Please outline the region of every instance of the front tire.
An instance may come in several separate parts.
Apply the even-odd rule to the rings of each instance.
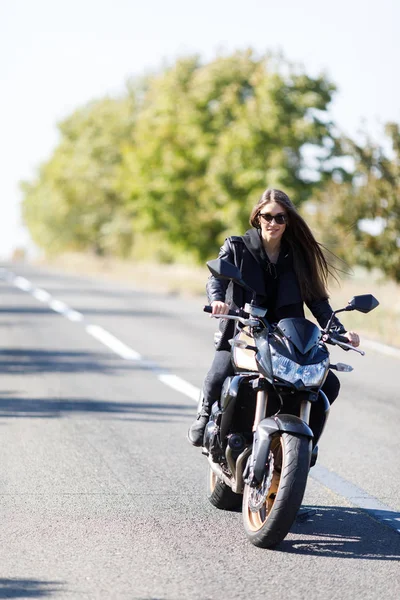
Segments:
[[[269,478],[265,476],[259,487],[253,488],[246,484],[244,489],[243,500],[243,521],[247,537],[254,545],[264,548],[272,548],[281,542],[287,535],[295,519],[303,498],[306,486],[310,463],[311,441],[304,437],[297,437],[288,433],[282,433],[273,437],[268,463],[273,470]]]
[[[234,493],[228,485],[219,479],[212,469],[209,466],[208,481],[208,490],[207,495],[209,500],[212,505],[219,509],[226,510],[237,510],[242,505],[242,495]]]

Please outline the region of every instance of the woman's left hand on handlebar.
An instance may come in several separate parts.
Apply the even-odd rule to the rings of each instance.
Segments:
[[[350,344],[354,347],[358,347],[360,344],[360,340],[359,336],[356,332],[352,331],[349,331],[344,334],[344,336],[348,339]]]

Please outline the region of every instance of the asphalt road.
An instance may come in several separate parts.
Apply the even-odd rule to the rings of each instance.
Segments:
[[[310,478],[304,501],[305,511],[283,543],[273,551],[254,548],[244,536],[240,513],[219,512],[208,503],[205,492],[207,464],[199,449],[190,446],[185,435],[195,413],[194,399],[165,383],[160,373],[173,375],[198,388],[213,355],[212,335],[216,323],[201,311],[203,299],[188,299],[152,294],[119,285],[22,266],[5,265],[0,274],[0,438],[0,598],[51,598],[164,600],[253,599],[396,599],[400,597],[400,536],[392,527],[400,515],[400,469],[399,452],[400,398],[398,380],[400,360],[369,351],[365,357],[341,352],[340,360],[354,365],[355,372],[341,375],[342,393],[332,409],[330,421],[320,445],[319,474],[330,474],[324,486],[316,476]],[[381,521],[360,507],[365,497],[376,499]],[[63,304],[49,306],[49,299],[44,293],[32,294],[38,287],[80,314],[68,312]],[[104,332],[114,335],[111,346],[104,343]],[[133,351],[131,359],[120,357],[127,347]],[[10,278],[9,272],[27,279],[17,280]]]

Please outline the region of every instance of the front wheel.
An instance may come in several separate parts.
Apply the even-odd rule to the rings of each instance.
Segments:
[[[219,479],[212,469],[209,466],[208,481],[208,490],[207,495],[211,504],[217,508],[225,510],[235,510],[241,507],[242,501],[242,495],[234,493],[228,485]]]
[[[304,437],[297,437],[288,433],[282,433],[273,437],[267,467],[263,479],[259,486],[253,488],[246,484],[244,489],[243,500],[243,517],[244,527],[248,538],[254,545],[264,548],[272,548],[281,542],[285,537],[293,524],[302,501],[306,486],[310,463],[311,441]]]

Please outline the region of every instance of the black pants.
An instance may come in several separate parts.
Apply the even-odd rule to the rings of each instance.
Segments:
[[[234,374],[234,370],[231,361],[231,351],[220,350],[216,352],[211,367],[206,376],[203,384],[204,404],[211,408],[212,404],[220,398],[223,383],[226,378]],[[331,405],[338,396],[340,388],[340,382],[336,375],[330,370],[322,387],[322,390],[326,395]],[[317,403],[312,408],[310,419],[310,426],[314,433],[315,440],[319,438],[323,424],[324,416],[321,406]]]

